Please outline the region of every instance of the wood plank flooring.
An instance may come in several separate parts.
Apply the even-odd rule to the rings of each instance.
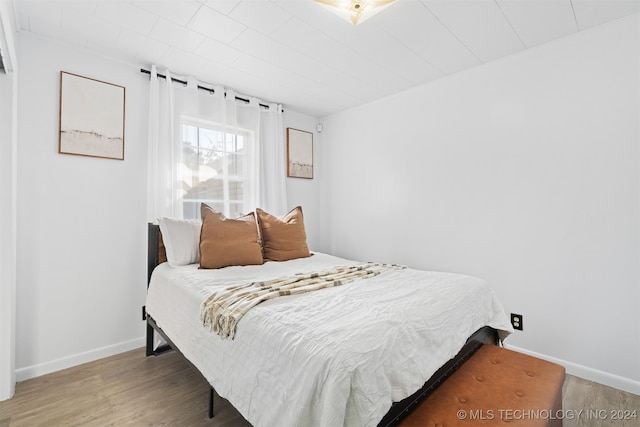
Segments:
[[[250,425],[230,404],[216,395],[214,399],[215,416],[211,421],[208,417],[208,385],[197,372],[176,353],[172,352],[155,357],[145,357],[144,349],[139,349],[18,383],[14,398],[0,403],[0,427],[37,426],[187,426],[242,427]]]
[[[215,416],[212,420],[207,417],[208,385],[196,371],[174,352],[155,357],[145,357],[143,348],[132,351],[18,383],[14,398],[0,403],[0,427],[43,426],[181,426],[246,427],[251,425],[225,400],[215,395]],[[589,427],[593,426],[636,427],[640,425],[640,397],[568,375],[564,385],[564,409],[574,411],[592,409],[589,419],[584,411],[580,417],[564,420],[564,427]],[[635,410],[638,416],[631,420],[611,420],[611,411]],[[604,412],[609,418],[602,419]]]
[[[594,427],[598,426],[627,427],[640,427],[640,396],[609,387],[574,376],[567,375],[563,387],[563,409],[567,412],[564,420],[563,427]],[[573,415],[573,419],[568,418]]]

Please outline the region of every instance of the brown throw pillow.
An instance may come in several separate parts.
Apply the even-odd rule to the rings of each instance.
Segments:
[[[236,219],[230,219],[202,203],[201,208],[201,215],[203,222],[200,238],[200,269],[211,269],[241,265],[257,265],[264,263],[260,245],[258,239],[258,231],[254,212]]]
[[[263,255],[265,260],[278,261],[284,261],[298,258],[309,257],[311,254],[308,248],[306,240],[306,234],[304,226],[302,208],[298,206],[282,217],[279,218],[260,209],[256,209],[263,247]]]

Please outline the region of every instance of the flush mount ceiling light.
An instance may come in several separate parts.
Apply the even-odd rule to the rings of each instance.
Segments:
[[[318,3],[347,21],[355,25],[368,19],[395,2],[397,0],[314,0]]]

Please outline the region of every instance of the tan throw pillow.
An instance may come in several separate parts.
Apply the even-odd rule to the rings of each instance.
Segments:
[[[254,212],[235,219],[230,219],[206,205],[201,204],[201,214],[203,223],[200,238],[200,269],[212,269],[230,266],[263,264],[262,252],[258,239],[258,231]]]
[[[304,226],[302,208],[298,206],[282,217],[279,218],[260,209],[256,209],[263,247],[263,255],[265,260],[278,261],[284,261],[298,258],[309,257],[311,254],[308,248],[306,240],[306,234]]]

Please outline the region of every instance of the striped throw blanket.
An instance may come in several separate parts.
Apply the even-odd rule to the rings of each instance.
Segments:
[[[284,296],[304,293],[320,289],[339,286],[360,279],[371,278],[386,271],[405,268],[397,265],[374,263],[365,263],[352,266],[342,266],[319,272],[303,273],[288,277],[259,282],[227,286],[217,290],[202,302],[200,317],[204,325],[223,338],[234,338],[238,322],[253,307],[264,301]]]

